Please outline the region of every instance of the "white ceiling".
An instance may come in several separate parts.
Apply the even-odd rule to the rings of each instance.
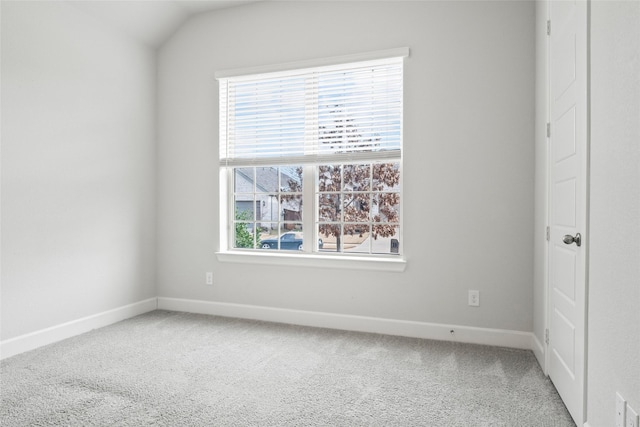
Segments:
[[[161,44],[185,21],[192,15],[212,10],[234,7],[265,0],[68,0],[68,2],[76,7],[139,40],[149,46],[156,47]]]

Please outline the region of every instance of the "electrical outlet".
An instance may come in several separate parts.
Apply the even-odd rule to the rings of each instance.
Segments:
[[[468,293],[468,305],[471,306],[479,306],[480,304],[479,295],[479,291],[477,290],[469,290]]]
[[[615,427],[625,427],[626,415],[626,402],[624,398],[618,393],[616,393],[616,410]]]
[[[626,410],[626,427],[639,427],[639,417],[638,415],[633,408],[631,408],[627,403]]]
[[[206,275],[206,284],[209,285],[213,285],[213,272],[207,272]]]

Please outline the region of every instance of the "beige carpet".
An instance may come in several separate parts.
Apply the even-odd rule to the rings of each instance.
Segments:
[[[64,425],[75,426],[464,426],[574,426],[551,382],[544,376],[531,352],[491,347],[321,329],[164,311],[155,311],[117,324],[4,360],[1,364],[0,424],[4,427]]]

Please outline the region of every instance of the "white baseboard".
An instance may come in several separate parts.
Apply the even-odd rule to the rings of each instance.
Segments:
[[[2,359],[28,351],[102,327],[157,309],[157,298],[154,297],[146,300],[120,307],[100,313],[30,333],[6,340],[0,342],[0,359]]]
[[[238,304],[172,298],[158,297],[158,309],[259,320],[316,327],[393,335],[429,339],[489,345],[521,349],[532,350],[534,335],[528,332],[440,324],[349,315],[277,308]]]

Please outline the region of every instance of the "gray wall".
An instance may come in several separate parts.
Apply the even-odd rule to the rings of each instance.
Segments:
[[[524,331],[532,331],[534,156],[534,2],[392,2],[265,2],[197,16],[184,25],[158,52],[158,296],[234,303]],[[217,84],[213,76],[217,70],[256,66],[403,47],[412,48],[405,70],[404,160],[404,246],[408,265],[404,274],[343,270],[311,270],[307,268],[239,265],[217,262],[213,252],[219,248]],[[467,289],[481,290],[481,307],[467,307]],[[217,286],[204,286],[205,271],[214,271]]]
[[[8,2],[2,1],[2,214],[2,336],[4,340],[136,302],[155,296],[155,153],[154,140],[155,68],[153,52],[136,44],[65,2]]]
[[[592,1],[591,7],[591,198],[588,339],[588,424],[593,427],[614,425],[615,403],[615,392],[619,392],[636,411],[640,411],[640,1],[614,2]]]

